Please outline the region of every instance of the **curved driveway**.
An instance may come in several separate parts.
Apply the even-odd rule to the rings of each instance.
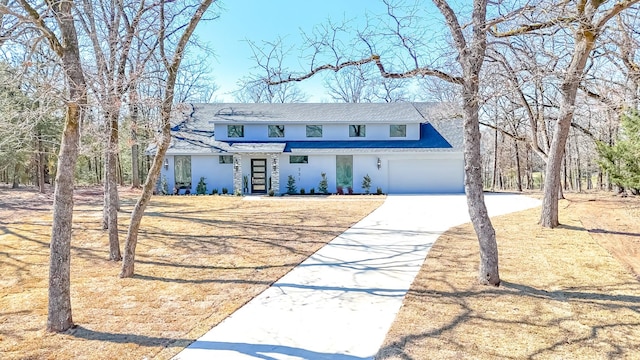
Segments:
[[[352,360],[372,359],[381,345],[389,328],[402,304],[403,298],[421,267],[430,248],[441,233],[452,227],[469,221],[465,195],[418,195],[396,196],[392,195],[376,210],[329,243],[248,303],[177,355],[174,359],[259,359],[268,360],[315,359]],[[491,217],[538,206],[541,201],[520,195],[502,194],[485,194],[485,200]]]

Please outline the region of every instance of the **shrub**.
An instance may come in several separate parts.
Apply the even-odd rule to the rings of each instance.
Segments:
[[[313,195],[315,194],[315,188],[311,188],[309,192],[312,196]]]
[[[369,175],[368,174],[364,176],[362,184],[362,187],[365,192],[365,194],[369,194],[370,193],[371,183],[371,179]]]
[[[300,194],[303,195],[305,195],[306,192],[304,188],[301,188],[300,190]]]
[[[382,195],[383,193],[381,187],[377,187],[376,192],[378,195]]]
[[[347,186],[347,190],[349,195],[353,195],[353,189],[350,185],[348,188]]]
[[[235,192],[235,196],[242,196],[242,191],[239,189],[238,188]]]
[[[268,192],[268,194],[271,198],[272,197],[275,195],[275,191],[272,189],[271,188]]]
[[[342,195],[344,195],[344,191],[342,186],[338,186],[336,187],[337,193],[337,194]]]
[[[319,183],[318,190],[320,193],[327,194],[328,192],[328,182],[326,177],[326,173],[322,172],[324,173],[321,173],[321,180]]]
[[[169,194],[168,183],[166,178],[167,177],[163,175],[161,179],[160,186],[160,193],[164,195],[168,195]]]
[[[222,194],[228,194],[228,189],[225,187],[223,187],[222,190]]]
[[[297,188],[295,184],[295,178],[291,175],[288,176],[287,185],[287,193],[289,194],[293,194],[297,193]]]
[[[206,194],[206,183],[204,182],[205,178],[206,177],[201,177],[198,183],[196,188],[196,192],[198,195],[202,195]]]
[[[216,188],[214,188],[211,193],[211,195],[217,195],[218,193],[218,189]]]

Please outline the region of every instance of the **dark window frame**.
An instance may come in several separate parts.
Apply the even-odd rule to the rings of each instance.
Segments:
[[[268,125],[268,137],[271,138],[281,138],[285,137],[285,126],[283,125]]]
[[[321,125],[306,125],[305,130],[306,128],[306,137],[309,138],[322,138],[323,136],[323,126]],[[319,131],[319,135],[314,135],[315,132],[317,134],[318,129]],[[312,129],[310,132],[310,128]]]
[[[366,137],[366,125],[362,124],[356,124],[352,125],[349,125],[349,137]]]
[[[244,138],[244,125],[227,125],[227,137],[232,138]],[[232,129],[237,129],[233,131],[232,130]],[[239,132],[238,134],[238,130],[239,128]]]
[[[289,158],[289,163],[292,164],[308,164],[308,155],[290,155]]]
[[[390,129],[389,136],[392,137],[405,138],[407,137],[406,128],[407,128],[406,124],[392,124],[390,125]],[[394,126],[396,129],[396,133],[400,130],[401,135],[394,135]]]

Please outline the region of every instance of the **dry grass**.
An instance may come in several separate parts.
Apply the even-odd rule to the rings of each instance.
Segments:
[[[311,201],[284,198],[249,201],[230,196],[154,197],[143,221],[136,256],[136,277],[129,279],[118,279],[120,263],[108,262],[108,239],[101,227],[101,194],[93,190],[77,192],[72,249],[72,296],[73,318],[78,327],[65,334],[49,334],[44,331],[47,308],[48,252],[51,217],[50,213],[51,195],[39,195],[30,191],[12,191],[0,188],[0,354],[2,359],[116,359],[169,358],[248,301],[333,238],[380,205],[383,197],[342,197]],[[121,241],[125,240],[129,211],[133,208],[135,194],[123,194],[120,222]]]
[[[499,358],[522,359],[579,359],[640,358],[640,284],[627,266],[620,252],[598,242],[603,239],[626,250],[640,239],[640,225],[638,221],[639,199],[624,199],[601,195],[582,195],[568,194],[569,201],[561,201],[560,227],[552,230],[540,228],[536,223],[539,216],[538,208],[493,219],[499,242],[502,284],[499,288],[479,286],[474,281],[478,259],[478,246],[471,226],[467,224],[451,229],[436,242],[405,300],[403,306],[378,355],[377,359],[495,359]]]

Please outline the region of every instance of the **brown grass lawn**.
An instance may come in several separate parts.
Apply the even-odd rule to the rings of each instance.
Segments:
[[[65,334],[49,334],[44,331],[47,309],[48,251],[51,223],[51,195],[41,195],[29,190],[0,190],[0,359],[116,359],[169,358],[255,296],[333,238],[379,206],[384,197],[331,197],[317,201],[306,196],[305,201],[294,198],[270,198],[254,201],[228,196],[206,196],[154,197],[143,221],[136,255],[136,277],[129,279],[118,279],[120,263],[108,262],[108,237],[101,227],[101,192],[94,189],[77,190],[72,247],[72,296],[73,320],[79,326]],[[122,195],[119,232],[123,244],[129,215],[135,201],[135,194],[125,191]]]
[[[568,195],[560,204],[560,220],[563,225],[553,230],[543,229],[536,224],[540,208],[494,218],[499,245],[502,285],[498,288],[477,285],[474,280],[478,261],[478,245],[470,224],[452,228],[437,241],[413,284],[377,358],[386,359],[640,359],[640,283],[637,278],[640,268],[640,198],[617,198],[610,194]]]

